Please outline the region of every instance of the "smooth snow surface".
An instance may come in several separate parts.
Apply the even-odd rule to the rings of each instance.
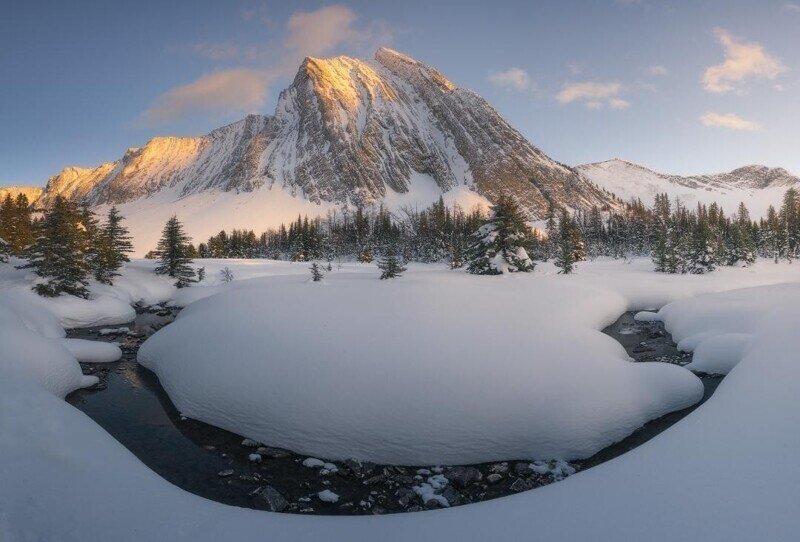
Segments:
[[[90,419],[58,398],[85,383],[76,361],[59,340],[34,329],[53,330],[52,317],[38,308],[21,316],[16,305],[0,299],[0,541],[57,540],[61,542],[167,540],[174,542],[266,537],[272,541],[328,540],[443,541],[593,540],[795,541],[800,528],[796,504],[800,498],[800,403],[797,323],[800,318],[800,277],[795,266],[760,263],[750,269],[725,269],[703,277],[653,275],[649,262],[602,262],[580,264],[577,276],[547,278],[549,266],[541,265],[532,279],[548,280],[551,288],[595,293],[599,304],[616,297],[622,310],[646,309],[674,302],[659,313],[677,336],[703,332],[747,334],[751,337],[741,358],[710,400],[675,426],[633,451],[553,485],[488,502],[429,512],[365,517],[313,517],[267,513],[217,504],[176,489],[152,472]],[[228,263],[238,276],[250,279],[221,288],[220,298],[272,276],[280,287],[290,274],[307,274],[305,267],[271,262],[243,262],[241,266]],[[588,337],[603,311],[587,312],[579,305],[566,323],[577,330],[571,340]],[[392,288],[404,281],[435,281],[446,273],[415,265]],[[18,274],[0,263],[0,290],[20,286]],[[365,266],[345,266],[341,274],[360,274],[379,283],[377,269]],[[336,317],[336,306],[314,318],[317,327]],[[489,285],[471,288],[478,291],[506,283],[506,278],[488,277]],[[532,315],[549,309],[547,296],[529,310]],[[533,351],[530,340],[518,346],[518,352]],[[705,295],[760,284],[773,285]],[[495,312],[479,320],[471,329],[495,316]],[[136,268],[145,269],[150,262],[134,262]],[[565,401],[551,410],[568,409]],[[453,376],[456,382],[470,366]],[[339,287],[333,280],[324,290]]]
[[[187,306],[175,321],[148,339],[139,350],[139,362],[154,371],[181,413],[274,446],[329,459],[353,458],[392,464],[462,464],[523,457],[573,459],[586,457],[623,438],[649,420],[696,403],[702,396],[702,384],[690,371],[668,364],[632,364],[620,344],[599,331],[626,309],[628,302],[616,292],[550,277],[522,274],[509,278],[477,277],[458,271],[426,271],[387,282],[370,273],[328,273],[326,288],[316,288],[305,275],[254,279]]]

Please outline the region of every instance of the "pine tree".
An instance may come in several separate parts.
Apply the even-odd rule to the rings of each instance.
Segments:
[[[226,266],[220,272],[220,280],[225,283],[228,283],[233,281],[234,279],[234,275],[230,268]]]
[[[154,273],[166,275],[176,279],[175,286],[181,288],[188,286],[194,280],[195,272],[190,266],[192,260],[188,255],[190,251],[190,238],[184,233],[183,228],[177,217],[173,216],[166,223],[156,250],[159,261]]]
[[[359,253],[358,257],[358,261],[362,263],[369,263],[373,261],[373,257],[372,252],[369,246],[365,246]]]
[[[716,260],[712,233],[706,218],[699,217],[697,222],[693,230],[689,246],[689,253],[687,261],[687,269],[689,273],[696,274],[703,274],[714,270]]]
[[[572,274],[577,258],[580,253],[580,249],[576,245],[576,239],[579,240],[579,235],[575,233],[578,228],[574,220],[570,218],[566,209],[562,209],[558,225],[558,239],[555,266],[560,268],[559,274]]]
[[[10,255],[9,245],[1,236],[0,239],[0,263],[8,262],[9,253]]]
[[[380,278],[382,280],[400,277],[402,273],[406,271],[406,269],[402,264],[397,254],[397,251],[395,247],[391,247],[383,253],[377,265],[382,272]]]
[[[461,236],[454,236],[454,238],[450,245],[449,251],[450,253],[450,269],[457,269],[464,266],[464,244]]]
[[[29,263],[22,267],[31,268],[40,279],[33,288],[40,296],[54,297],[64,293],[88,299],[87,278],[89,271],[85,251],[85,232],[81,222],[81,214],[74,205],[61,196],[56,196],[50,208],[46,210],[39,229],[39,235],[27,251]]]
[[[99,229],[96,241],[96,259],[93,266],[95,279],[99,282],[106,284],[112,284],[115,277],[120,275],[119,270],[125,263],[130,261],[127,255],[134,250],[126,227],[122,225],[123,218],[119,213],[116,207],[112,207],[109,211],[105,222]]]
[[[527,225],[515,199],[509,196],[501,195],[493,207],[489,216],[484,223],[472,236],[472,243],[469,249],[469,262],[467,271],[472,274],[491,275],[501,274],[505,272],[528,272],[533,271],[535,265],[524,248],[530,241],[531,231]]]
[[[320,267],[316,262],[313,262],[310,268],[311,275],[314,282],[318,282],[322,280],[324,276]]]

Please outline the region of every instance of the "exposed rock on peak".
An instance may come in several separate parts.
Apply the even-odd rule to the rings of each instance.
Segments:
[[[342,56],[324,59],[305,58],[292,84],[280,94],[274,116],[253,115],[200,137],[155,137],[142,147],[131,149],[119,160],[90,169],[67,168],[47,182],[45,201],[57,193],[87,200],[93,204],[130,202],[159,193],[170,193],[174,199],[200,193],[250,192],[279,186],[314,203],[369,203],[411,190],[414,179],[427,179],[443,193],[456,188],[473,190],[491,200],[503,191],[517,196],[531,218],[542,218],[550,202],[575,208],[614,204],[611,198],[572,169],[552,161],[511,127],[487,102],[473,92],[459,88],[432,67],[391,49],[378,49],[374,60],[364,61]]]

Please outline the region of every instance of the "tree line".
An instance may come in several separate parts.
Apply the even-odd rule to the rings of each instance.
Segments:
[[[88,281],[90,277],[103,284],[112,284],[120,269],[129,259],[127,255],[133,250],[128,231],[122,224],[123,218],[115,207],[111,207],[102,225],[88,206],[80,206],[75,202],[59,196],[43,211],[41,218],[34,218],[33,209],[23,194],[12,201],[8,196],[0,206],[0,231],[3,256],[13,255],[28,261],[18,267],[22,269],[31,269],[37,277],[33,289],[42,296],[51,297],[67,294],[88,299]]]

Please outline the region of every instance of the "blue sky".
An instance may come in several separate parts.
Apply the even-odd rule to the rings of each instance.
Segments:
[[[699,1],[613,0],[557,1],[353,1],[334,3],[276,1],[106,1],[46,2],[11,0],[3,3],[0,27],[0,184],[40,184],[67,164],[88,166],[119,158],[128,147],[141,145],[154,135],[200,135],[251,112],[272,113],[278,93],[290,82],[302,57],[346,54],[367,59],[379,45],[387,45],[433,65],[458,85],[478,92],[537,146],[557,160],[574,164],[620,157],[672,174],[722,171],[754,162],[800,171],[800,1]]]

